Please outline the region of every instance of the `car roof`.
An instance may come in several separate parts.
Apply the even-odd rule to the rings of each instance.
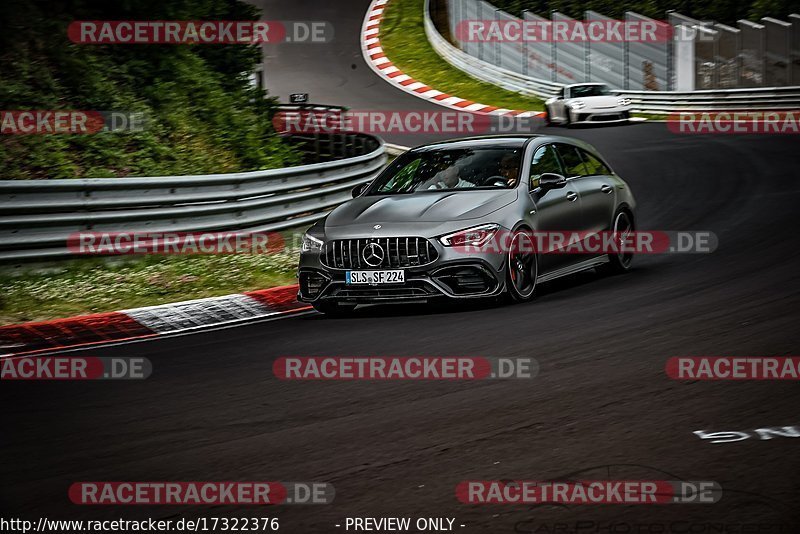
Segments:
[[[521,148],[534,141],[538,144],[557,143],[563,143],[575,145],[596,152],[596,149],[589,144],[576,138],[555,135],[537,134],[513,134],[493,135],[445,140],[416,147],[410,150],[417,153],[426,151],[471,148]]]
[[[432,143],[419,146],[412,149],[414,151],[442,150],[469,148],[522,148],[529,140],[540,136],[537,134],[514,134],[512,135],[494,135],[451,139]]]

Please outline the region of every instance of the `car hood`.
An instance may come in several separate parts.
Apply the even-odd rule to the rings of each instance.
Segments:
[[[434,223],[482,218],[516,200],[518,191],[512,190],[449,191],[382,196],[369,196],[356,198],[334,209],[328,216],[325,223],[325,227],[336,227],[348,225],[393,223]]]
[[[576,99],[584,102],[587,107],[598,109],[619,107],[619,98],[621,97],[606,95],[604,96],[596,96],[576,98]]]

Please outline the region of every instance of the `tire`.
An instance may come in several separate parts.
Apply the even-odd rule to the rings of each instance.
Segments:
[[[317,311],[331,317],[342,317],[350,315],[355,309],[356,305],[350,304],[343,304],[338,302],[324,301],[319,301],[321,302],[312,303],[312,307]]]
[[[565,120],[563,124],[568,128],[573,128],[571,113],[571,109],[567,107],[565,107],[565,112],[566,117]]]
[[[618,253],[610,252],[608,255],[609,262],[597,268],[600,273],[611,275],[624,273],[630,271],[633,258],[633,253]],[[616,234],[620,232],[624,234],[635,231],[634,219],[632,214],[626,210],[619,210],[615,213],[612,225],[612,232]]]
[[[553,125],[553,121],[552,121],[549,109],[546,105],[545,107],[545,114],[544,119],[546,126],[551,126]]]
[[[538,262],[537,255],[534,249],[532,238],[528,235],[528,231],[524,229],[519,229],[513,232],[506,260],[506,292],[507,300],[514,302],[526,302],[534,299],[536,284],[538,277]]]

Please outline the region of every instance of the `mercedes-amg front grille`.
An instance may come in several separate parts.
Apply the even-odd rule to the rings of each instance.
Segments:
[[[438,254],[434,246],[426,239],[418,237],[396,237],[392,238],[379,238],[334,240],[326,243],[322,257],[323,262],[327,267],[346,269],[391,269],[423,266],[432,263],[438,258]]]

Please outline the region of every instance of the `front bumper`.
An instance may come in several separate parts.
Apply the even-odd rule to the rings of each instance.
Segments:
[[[468,254],[445,247],[431,239],[438,252],[438,259],[423,267],[405,267],[405,282],[396,284],[367,285],[346,283],[346,272],[353,269],[332,268],[322,264],[318,252],[301,254],[298,271],[299,286],[298,301],[312,303],[326,301],[349,303],[420,302],[441,298],[460,299],[494,297],[505,290],[505,254],[493,252]]]
[[[617,123],[628,122],[630,119],[630,111],[626,108],[617,108],[613,109],[572,111],[572,123],[577,124],[600,123]]]

